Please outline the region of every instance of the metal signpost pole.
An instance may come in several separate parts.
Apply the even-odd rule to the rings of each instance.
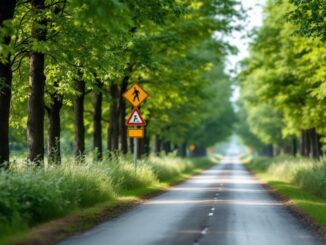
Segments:
[[[138,138],[134,138],[134,164],[135,168],[137,168],[137,164],[138,152]],[[134,126],[134,129],[137,129],[137,126]]]

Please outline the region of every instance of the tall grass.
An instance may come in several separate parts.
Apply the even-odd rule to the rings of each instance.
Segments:
[[[322,159],[321,161],[318,161],[306,158],[290,157],[278,157],[274,158],[254,158],[250,164],[254,169],[267,172],[277,179],[291,183],[295,184],[305,190],[322,198],[326,199],[326,159]]]
[[[151,156],[148,160],[153,171],[159,180],[163,182],[168,180],[175,179],[176,179],[182,175],[182,174],[187,173],[193,169],[194,165],[193,161],[179,158],[171,156],[167,156],[163,158],[160,158]]]
[[[89,207],[102,202],[113,200],[126,191],[136,190],[141,188],[155,186],[161,182],[168,181],[177,177],[196,168],[197,164],[193,161],[170,156],[162,157],[156,157],[152,156],[144,160],[140,161],[137,169],[131,164],[131,160],[126,157],[116,156],[110,159],[106,159],[101,162],[93,162],[90,157],[86,159],[85,163],[76,163],[71,159],[65,158],[60,166],[46,166],[42,168],[38,167],[27,166],[22,160],[16,160],[11,166],[11,170],[0,172],[0,237],[22,229],[56,218],[61,217],[81,208]],[[201,165],[210,166],[204,160]]]

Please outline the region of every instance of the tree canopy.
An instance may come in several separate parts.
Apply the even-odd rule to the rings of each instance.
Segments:
[[[286,148],[287,141],[294,142],[300,137],[302,154],[318,156],[321,154],[321,143],[325,130],[324,124],[325,116],[324,98],[325,74],[323,67],[325,60],[323,55],[325,47],[322,36],[316,34],[312,37],[299,35],[307,32],[298,24],[303,23],[299,18],[298,11],[306,10],[308,15],[310,10],[306,8],[310,4],[299,1],[275,1],[269,0],[265,7],[266,18],[262,27],[257,31],[255,40],[252,44],[250,56],[243,64],[243,70],[239,77],[243,95],[243,102],[247,117],[247,122],[251,132],[257,136],[264,144],[270,144],[278,148]],[[302,21],[311,21],[301,16]],[[284,152],[289,149],[279,149]],[[296,148],[295,143],[292,148]]]
[[[112,0],[105,1],[99,0],[38,0],[22,1],[0,1],[0,7],[6,14],[10,9],[12,14],[7,16],[0,14],[0,67],[1,95],[0,106],[9,112],[3,114],[0,134],[10,136],[10,140],[5,137],[0,139],[2,145],[17,146],[28,149],[28,160],[42,163],[44,156],[44,148],[48,150],[49,158],[60,159],[60,143],[65,145],[64,150],[71,149],[73,141],[75,156],[83,155],[86,149],[100,151],[102,156],[102,141],[106,137],[107,151],[127,153],[131,148],[132,141],[127,142],[125,120],[131,109],[123,99],[122,95],[132,83],[138,82],[150,93],[150,99],[140,108],[148,124],[145,138],[142,143],[144,150],[155,134],[161,144],[183,145],[194,143],[201,147],[206,147],[228,136],[231,132],[234,115],[229,98],[231,93],[230,80],[224,71],[224,63],[225,55],[232,51],[231,47],[217,36],[223,36],[238,27],[232,23],[243,14],[238,11],[240,4],[235,0],[214,1],[208,0],[192,0],[178,1],[174,0],[150,1]],[[9,149],[5,149],[0,159],[1,163],[9,161]],[[91,134],[93,134],[93,146],[90,148]],[[48,138],[47,148],[43,141],[44,137]]]

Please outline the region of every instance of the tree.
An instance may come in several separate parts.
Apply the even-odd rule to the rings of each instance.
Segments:
[[[232,20],[237,14],[235,10],[237,2],[232,0],[218,1],[201,0],[197,2],[169,0],[158,1],[154,0],[147,1],[146,6],[142,1],[126,0],[58,0],[32,0],[19,4],[10,27],[15,32],[12,36],[11,63],[13,70],[13,97],[10,116],[11,136],[24,143],[23,134],[27,122],[29,161],[42,162],[44,154],[44,136],[48,136],[48,145],[49,163],[60,163],[62,149],[69,151],[71,142],[75,140],[75,155],[82,156],[91,142],[89,135],[93,135],[93,148],[101,160],[103,128],[107,127],[108,151],[128,152],[125,121],[126,115],[130,110],[122,97],[131,82],[138,82],[154,96],[141,107],[149,125],[146,129],[146,138],[142,144],[143,153],[147,155],[155,131],[167,152],[179,148],[184,156],[190,129],[208,123],[200,129],[204,132],[208,129],[219,135],[215,140],[221,139],[229,134],[231,127],[227,127],[220,131],[213,131],[214,126],[223,124],[222,118],[232,118],[232,109],[227,98],[229,94],[229,79],[223,75],[223,62],[225,53],[231,49],[221,40],[212,38],[216,32],[226,33],[233,29]],[[217,83],[228,93],[218,95],[224,100],[218,102],[213,99],[212,91],[218,94]],[[210,117],[208,111],[207,97],[214,106],[223,108]],[[28,105],[29,111],[28,118],[24,110]],[[188,110],[183,110],[185,103],[189,104]],[[30,81],[30,87],[25,83],[28,77]],[[206,142],[201,144],[204,148],[210,142]],[[65,147],[60,146],[63,137]],[[43,118],[46,110],[48,118]],[[192,140],[200,140],[198,135]],[[48,130],[44,131],[44,123]]]
[[[45,75],[44,73],[45,59],[44,53],[37,50],[31,50],[29,55],[30,57],[29,84],[28,118],[27,127],[28,153],[28,160],[32,162],[36,162],[40,164],[43,160],[44,156],[44,112],[45,108],[44,99]],[[37,43],[46,41],[47,30],[46,28],[47,22],[44,15],[44,12],[46,8],[44,0],[30,0],[31,6],[34,17],[31,30],[33,43],[34,41],[37,46]]]
[[[12,0],[1,0],[0,3],[0,113],[1,117],[0,124],[0,145],[1,143],[0,152],[0,168],[4,166],[6,162],[9,163],[9,116],[11,96],[12,76],[12,69],[11,65],[10,54],[8,46],[11,40],[10,35],[8,28],[9,21],[13,18],[16,4],[16,1]]]
[[[290,0],[290,2],[296,7],[290,10],[288,14],[290,20],[299,27],[297,30],[300,34],[306,35],[310,37],[317,37],[326,42],[326,28],[325,30],[326,22],[325,18],[326,16],[326,0],[299,1],[301,0]]]
[[[244,69],[240,77],[242,89],[247,94],[247,98],[244,98],[248,116],[250,119],[250,114],[256,115],[255,110],[263,105],[271,107],[268,112],[276,111],[279,115],[278,123],[280,122],[282,140],[276,144],[282,148],[286,148],[290,141],[292,142],[292,148],[296,150],[296,140],[301,134],[303,135],[301,144],[304,148],[309,149],[305,154],[317,158],[321,155],[319,139],[324,127],[322,123],[324,119],[322,100],[317,96],[322,89],[321,85],[322,83],[319,71],[320,60],[316,61],[316,53],[320,48],[320,40],[315,40],[304,37],[293,36],[293,31],[297,28],[292,24],[287,22],[284,17],[288,12],[293,10],[293,6],[286,1],[276,4],[272,1],[269,1],[266,6],[266,18],[263,26],[257,33],[257,37],[251,48],[251,55],[249,59],[244,62]],[[261,113],[257,116],[259,120],[265,120],[274,127],[277,125],[273,117],[274,113]],[[256,131],[258,137],[264,130],[261,129]],[[270,131],[268,135],[273,136],[278,135]],[[266,136],[260,135],[262,142]],[[254,133],[254,127],[250,130]],[[266,124],[263,128],[268,129]],[[315,142],[313,145],[308,142]]]
[[[94,122],[93,143],[93,148],[96,154],[96,160],[101,161],[103,156],[102,135],[102,106],[103,96],[102,92],[103,84],[100,80],[97,80],[97,88],[94,92],[94,99],[93,101],[94,105],[93,124]]]

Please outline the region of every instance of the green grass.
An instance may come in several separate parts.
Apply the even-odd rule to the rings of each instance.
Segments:
[[[314,220],[323,227],[324,231],[326,231],[326,164],[325,160],[319,161],[304,158],[284,157],[278,157],[276,158],[254,158],[246,164],[248,168],[255,172],[257,176],[278,192],[284,195],[294,202],[293,203]]]
[[[68,215],[77,214],[86,220],[72,226],[72,230],[82,229],[84,222],[87,227],[97,221],[101,215],[95,215],[94,221],[92,213],[96,213],[117,203],[124,203],[124,197],[132,198],[127,200],[136,201],[138,197],[150,194],[165,189],[170,185],[178,182],[216,163],[219,159],[182,159],[174,156],[156,157],[152,156],[139,162],[137,170],[128,157],[116,157],[110,160],[106,159],[101,162],[94,162],[88,158],[84,164],[76,163],[71,159],[64,159],[60,166],[47,166],[40,168],[25,165],[24,161],[16,161],[11,167],[10,171],[0,173],[0,244],[11,244],[11,237],[26,233],[32,227]],[[90,209],[89,215],[83,216],[85,211]]]

